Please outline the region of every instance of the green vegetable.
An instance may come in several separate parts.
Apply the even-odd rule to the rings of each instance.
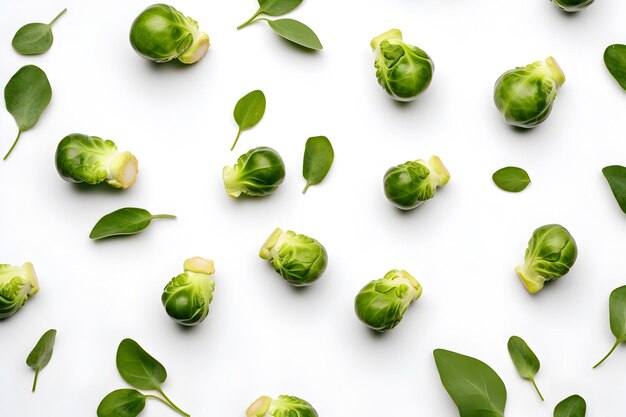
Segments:
[[[114,142],[110,140],[104,140],[98,137],[75,133],[67,136],[58,143],[55,159],[56,168],[60,176],[67,181],[77,183],[98,184],[106,181],[110,185],[116,188],[126,189],[135,183],[138,170],[138,162],[135,156],[129,152],[119,152]]]
[[[432,156],[427,163],[425,160],[409,161],[391,168],[385,173],[384,180],[384,188],[385,194],[389,201],[397,207],[403,210],[409,210],[417,207],[430,198],[434,197],[437,187],[441,187],[447,184],[450,178],[450,175],[438,156]]]
[[[284,180],[285,174],[285,166],[281,157],[276,151],[268,147],[257,147],[240,156],[233,167],[225,166],[222,175],[226,193],[231,197],[238,198],[242,193],[251,196],[265,196],[274,192]]]
[[[55,329],[50,329],[43,334],[35,346],[29,354],[26,360],[26,365],[36,371],[32,388],[32,392],[35,392],[39,372],[48,364],[51,358],[57,332]]]
[[[307,182],[303,191],[303,195],[310,185],[315,185],[321,183],[328,173],[332,165],[334,158],[334,151],[332,145],[326,136],[318,136],[316,137],[311,137],[306,141],[303,163],[303,176]]]
[[[52,92],[47,76],[39,67],[32,65],[26,65],[16,72],[11,78],[5,87],[4,94],[7,111],[12,114],[18,126],[19,130],[18,134],[11,147],[3,159],[6,160],[14,148],[23,132],[28,130],[35,126],[51,100]]]
[[[23,26],[16,33],[12,41],[12,45],[17,52],[23,55],[32,55],[41,54],[49,50],[53,42],[52,26],[68,9],[64,9],[48,24],[42,23],[30,23]]]
[[[112,236],[136,234],[142,231],[148,227],[153,219],[162,218],[176,218],[176,216],[167,214],[152,215],[146,209],[128,207],[119,209],[104,216],[96,223],[89,236],[90,239],[100,239]]]
[[[604,59],[605,65],[609,72],[619,84],[622,89],[626,90],[626,45],[620,44],[614,44],[607,47],[604,53]]]
[[[30,262],[26,262],[20,267],[7,264],[0,264],[0,319],[4,319],[9,317],[16,313],[26,302],[29,296],[35,295],[39,290],[39,284],[33,266]]]
[[[165,286],[161,299],[163,305],[167,313],[173,320],[182,325],[189,326],[194,326],[202,322],[207,316],[209,312],[209,305],[212,300],[215,287],[215,283],[211,277],[215,272],[213,261],[199,257],[196,257],[185,260],[184,264],[184,273],[180,274],[175,277]]]
[[[185,64],[193,64],[202,59],[210,46],[208,35],[200,30],[197,22],[191,18],[186,16],[171,6],[164,4],[155,4],[145,9],[133,22],[130,33],[130,42],[135,51],[141,56],[149,60],[159,63],[166,62],[176,59]]]
[[[508,342],[508,350],[512,360],[520,376],[525,379],[531,381],[542,401],[545,401],[535,382],[534,378],[540,368],[540,362],[534,353],[522,338],[515,336],[511,336]]]
[[[616,339],[614,344],[610,350],[593,368],[595,368],[605,361],[622,342],[626,341],[626,286],[622,286],[612,291],[609,298],[609,314],[611,331]]]
[[[360,290],[354,301],[356,314],[360,320],[372,329],[381,332],[390,330],[399,324],[410,304],[421,296],[422,288],[415,278],[404,270],[391,270],[382,278],[370,282]]]
[[[167,405],[182,416],[189,417],[189,415],[183,411],[166,396],[161,387],[167,378],[167,373],[162,364],[149,354],[135,341],[127,338],[123,340],[118,347],[116,358],[117,369],[124,380],[133,387],[139,389],[156,391],[162,396],[150,395],[145,395],[138,391],[131,389],[122,389],[111,392],[100,403],[97,410],[98,417],[135,417],[144,409],[146,398],[154,398]]]
[[[242,97],[236,104],[233,115],[236,122],[239,127],[236,138],[231,148],[231,152],[238,142],[241,132],[256,126],[262,118],[265,112],[266,106],[266,99],[264,93],[260,90],[254,90]]]
[[[495,104],[506,122],[511,125],[523,128],[532,128],[546,120],[550,113],[558,90],[565,81],[565,75],[553,57],[549,57],[544,61],[538,61],[523,67],[518,67],[505,73],[496,81],[494,89],[494,98]]]
[[[519,192],[525,189],[531,181],[526,171],[521,168],[509,166],[498,170],[493,174],[492,179],[497,186],[503,190],[511,192]]]
[[[276,400],[266,396],[262,396],[251,404],[246,411],[246,417],[318,417],[318,414],[311,404],[304,400],[293,396],[280,395]]]
[[[515,268],[516,272],[530,294],[534,294],[543,288],[545,282],[557,279],[567,274],[574,264],[577,257],[577,245],[570,233],[563,226],[556,224],[548,224],[536,229],[528,243],[528,247],[525,252],[524,262]]]
[[[567,12],[577,12],[583,10],[592,4],[595,0],[551,0],[554,4],[563,10]]]
[[[283,232],[279,227],[268,237],[258,253],[261,258],[269,261],[276,271],[288,282],[294,286],[298,287],[310,285],[320,277],[325,270],[327,265],[328,259],[327,253],[323,245],[316,240],[301,234],[297,234],[292,231]]]
[[[412,101],[427,89],[432,80],[434,69],[434,63],[428,54],[418,47],[406,44],[402,40],[402,32],[397,29],[392,29],[374,38],[371,42],[372,49],[376,54],[374,65],[376,69],[376,76],[379,83],[392,99],[405,102]]]
[[[443,385],[459,410],[460,417],[503,417],[507,398],[506,386],[494,370],[480,360],[450,351],[437,348],[434,352],[435,362]]]
[[[554,413],[554,417],[585,417],[586,411],[586,403],[584,399],[578,395],[572,395],[559,403],[555,408]]]
[[[626,214],[626,167],[616,165],[604,167],[602,171],[611,188],[612,192],[620,207],[622,212]]]

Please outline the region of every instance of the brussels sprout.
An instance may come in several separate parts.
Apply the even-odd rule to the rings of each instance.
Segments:
[[[570,233],[563,226],[556,224],[549,224],[536,229],[528,243],[528,247],[525,252],[524,262],[514,269],[530,294],[534,294],[543,288],[545,282],[559,278],[567,274],[574,264],[577,257],[577,245]]]
[[[224,167],[222,175],[226,192],[229,196],[235,198],[239,197],[242,193],[251,196],[265,196],[274,192],[283,181],[285,176],[285,167],[282,159],[276,151],[268,147],[257,147],[240,156],[233,167],[228,166]]]
[[[202,59],[210,45],[208,35],[200,31],[197,21],[185,16],[173,7],[165,4],[155,4],[144,10],[133,22],[130,33],[130,42],[135,51],[144,58],[160,63],[176,59],[186,64],[192,64]]]
[[[438,156],[432,156],[428,162],[422,160],[410,161],[391,168],[384,174],[384,188],[385,194],[389,201],[397,207],[403,210],[409,210],[417,207],[425,201],[434,197],[437,187],[441,187],[447,184],[450,178],[450,174]]]
[[[288,282],[296,287],[307,286],[311,284],[319,278],[327,267],[327,253],[323,245],[314,239],[301,234],[297,234],[292,231],[283,232],[279,227],[268,237],[259,252],[259,256],[263,259],[270,261],[275,270]]]
[[[75,133],[67,136],[61,140],[57,147],[55,159],[57,171],[64,180],[76,183],[98,184],[106,181],[110,185],[116,188],[126,189],[135,183],[138,170],[138,162],[135,156],[129,152],[119,152],[115,144],[110,140],[104,140],[98,137]]]
[[[402,32],[397,29],[392,29],[374,38],[371,42],[372,49],[376,54],[374,65],[376,69],[376,76],[379,83],[392,99],[404,102],[414,101],[430,85],[434,70],[434,64],[428,54],[419,48],[402,42]]]
[[[399,324],[410,304],[421,296],[422,288],[415,278],[404,270],[391,270],[382,278],[370,282],[361,289],[355,300],[355,311],[360,320],[373,330],[384,332],[390,330]]]
[[[207,316],[209,312],[209,305],[212,300],[215,287],[215,283],[211,277],[215,271],[213,261],[199,257],[195,257],[186,260],[184,263],[184,273],[180,274],[173,278],[164,288],[161,299],[167,313],[173,320],[182,325],[189,326],[194,326],[202,322]]]
[[[518,67],[505,73],[496,81],[494,89],[494,98],[495,104],[506,122],[511,125],[523,128],[532,128],[546,120],[551,111],[553,103],[556,98],[558,89],[565,83],[565,75],[553,57],[549,57],[544,61],[538,61],[523,67]]]
[[[586,8],[592,4],[595,0],[551,0],[554,4],[563,10],[567,12],[577,12],[582,10]]]
[[[318,417],[318,414],[311,404],[304,400],[293,396],[280,395],[276,400],[266,396],[262,396],[249,406],[246,412],[246,417]]]
[[[0,319],[4,319],[9,317],[16,313],[25,303],[29,296],[35,295],[39,290],[39,284],[33,266],[30,262],[26,262],[21,267],[4,264],[0,264]]]

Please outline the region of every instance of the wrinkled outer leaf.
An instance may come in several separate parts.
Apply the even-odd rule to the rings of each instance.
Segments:
[[[528,380],[532,380],[540,368],[540,363],[537,357],[524,340],[517,336],[513,336],[509,339],[507,347],[512,360],[521,377]]]
[[[99,239],[119,235],[124,235],[135,234],[147,228],[153,219],[158,218],[176,218],[172,215],[152,215],[146,209],[128,207],[116,210],[102,217],[96,224],[89,235],[90,239]]]
[[[531,181],[526,171],[520,168],[510,166],[508,167],[502,168],[495,172],[492,177],[493,180],[496,185],[503,190],[511,192],[519,192],[526,188]]]
[[[153,389],[157,389],[167,379],[167,373],[163,365],[149,354],[135,341],[127,338],[122,341],[117,349],[116,364],[119,372],[123,379],[135,388],[148,390]]]
[[[622,89],[626,90],[626,45],[618,44],[608,46],[604,53],[604,61],[607,68],[610,73],[620,85]]]
[[[614,196],[616,199],[622,211],[626,214],[626,167],[616,165],[604,167],[602,171],[610,186]]]
[[[458,408],[461,417],[503,417],[507,395],[504,383],[492,368],[477,359],[442,349],[435,349],[434,354],[435,362],[443,385],[446,390]]]
[[[263,117],[266,107],[266,99],[264,93],[260,90],[254,90],[241,98],[236,104],[233,115],[236,122],[242,130],[251,128],[257,124]]]
[[[578,395],[572,395],[559,403],[555,408],[554,413],[554,417],[585,417],[586,411],[586,403],[584,399]]]
[[[330,169],[334,159],[334,151],[331,142],[324,136],[310,137],[306,143],[303,164],[303,177],[308,181],[304,192],[308,186],[318,184],[323,181]]]
[[[6,86],[4,91],[6,106],[7,110],[13,115],[20,131],[25,131],[35,126],[44,110],[46,109],[51,99],[52,91],[47,77],[43,70],[34,65],[26,65],[15,73]]]
[[[44,333],[28,356],[26,362],[29,367],[36,370],[40,370],[48,364],[51,358],[57,332],[55,329],[50,329]]]
[[[293,19],[280,19],[273,21],[269,20],[267,21],[272,30],[279,35],[288,40],[307,48],[317,50],[322,49],[323,47],[317,36],[309,27],[302,23]]]
[[[302,2],[302,0],[257,0],[260,6],[260,10],[264,13],[268,15],[275,16],[280,16],[290,12],[300,5]]]
[[[97,410],[97,417],[134,417],[140,414],[145,407],[146,399],[145,395],[133,389],[119,389],[108,394],[100,403]]]

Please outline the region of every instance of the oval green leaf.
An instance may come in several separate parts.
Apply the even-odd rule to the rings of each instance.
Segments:
[[[586,402],[581,396],[577,395],[572,395],[559,403],[555,408],[554,413],[554,417],[585,417],[586,411]]]
[[[254,127],[262,118],[265,112],[266,106],[266,98],[264,94],[261,90],[254,90],[242,97],[236,104],[233,114],[235,120],[239,128],[236,138],[231,148],[231,152],[236,145],[242,131]]]
[[[303,0],[258,0],[261,12],[273,16],[280,16],[286,14],[290,12],[296,8],[301,4]]]
[[[476,417],[480,416],[503,417],[507,396],[506,387],[501,379],[494,370],[480,360],[450,351],[437,348],[434,352],[435,362],[443,385],[446,390],[458,408],[461,417]]]
[[[616,339],[615,343],[610,350],[594,367],[595,368],[607,359],[620,344],[626,341],[626,286],[622,286],[612,291],[609,300],[609,314],[611,331]]]
[[[67,9],[63,9],[49,24],[41,23],[30,23],[23,26],[16,33],[12,41],[12,45],[17,52],[23,55],[34,55],[44,53],[51,47],[53,40],[52,26],[57,19],[67,11]]]
[[[537,357],[523,339],[517,336],[512,336],[509,340],[507,345],[510,356],[517,370],[521,377],[530,381],[531,381],[542,401],[545,400],[544,399],[535,382],[534,378],[540,368],[540,362]]]
[[[49,362],[51,358],[57,332],[55,329],[50,329],[43,334],[26,359],[26,364],[35,371],[35,376],[32,388],[32,392],[35,392],[39,371],[45,367]]]
[[[518,167],[509,166],[498,170],[493,174],[492,178],[495,184],[501,189],[510,192],[519,192],[526,188],[531,181],[526,171]]]
[[[132,386],[138,389],[146,389],[144,390],[158,389],[168,376],[164,366],[144,350],[138,343],[131,339],[127,338],[122,341],[117,349],[116,362],[117,368],[122,378]]]
[[[607,47],[604,53],[604,59],[605,65],[609,72],[623,89],[626,90],[626,45],[619,44],[615,44]]]
[[[303,176],[307,182],[303,192],[304,194],[310,185],[316,185],[323,181],[330,169],[334,160],[334,151],[331,143],[326,136],[309,137],[306,143],[303,161]]]
[[[602,171],[609,184],[613,194],[619,205],[622,211],[626,214],[626,167],[616,165],[604,167]]]
[[[140,414],[144,409],[146,401],[146,396],[137,390],[131,389],[119,389],[108,394],[100,403],[97,409],[97,417],[134,417]]]
[[[306,25],[294,19],[280,19],[272,21],[265,19],[271,28],[275,33],[288,40],[309,49],[318,50],[322,49],[323,47],[317,35]]]
[[[148,227],[153,219],[160,218],[176,218],[176,216],[167,214],[152,215],[147,210],[140,208],[127,207],[119,209],[104,216],[97,222],[90,233],[89,238],[95,240],[112,236],[136,234],[142,231]]]

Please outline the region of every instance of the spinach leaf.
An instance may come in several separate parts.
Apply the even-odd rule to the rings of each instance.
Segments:
[[[609,298],[609,309],[610,327],[612,332],[616,339],[615,343],[610,350],[593,368],[595,368],[607,359],[620,344],[626,341],[626,286],[622,286],[612,291]]]
[[[52,46],[53,40],[52,26],[68,9],[63,9],[49,24],[41,23],[30,23],[23,26],[16,33],[12,41],[12,45],[17,52],[23,55],[32,55],[41,54],[47,51]]]
[[[254,19],[263,13],[272,16],[281,16],[290,12],[299,6],[302,2],[302,0],[258,0],[259,8],[252,17],[238,27],[237,28],[238,30],[252,23]]]
[[[100,403],[97,409],[97,417],[134,417],[140,414],[143,410],[145,406],[147,396],[136,390],[132,389],[118,389],[108,394]]]
[[[167,379],[167,373],[163,365],[150,355],[135,341],[129,338],[122,340],[118,348],[116,358],[116,364],[119,372],[123,379],[135,388],[151,390],[157,389]]]
[[[540,368],[540,362],[534,353],[522,338],[513,335],[509,340],[507,345],[510,356],[517,370],[521,377],[530,381],[531,381],[542,401],[545,401],[535,382],[534,378]]]
[[[32,388],[32,392],[35,392],[39,372],[48,364],[51,358],[57,332],[55,329],[50,329],[43,334],[26,359],[26,364],[31,368],[35,370],[35,376]]]
[[[267,19],[257,19],[267,21],[270,27],[275,33],[288,40],[309,49],[317,50],[324,49],[319,39],[312,29],[297,20],[284,18],[272,21]]]
[[[604,53],[604,62],[609,72],[615,79],[621,87],[622,89],[626,90],[626,45],[619,44],[615,44],[607,47]]]
[[[555,408],[554,413],[554,417],[585,417],[586,411],[586,402],[581,396],[577,395],[572,395],[559,403]]]
[[[331,143],[326,136],[309,137],[306,143],[303,161],[303,176],[307,182],[303,192],[305,193],[310,185],[315,185],[322,182],[331,168],[334,158],[334,151]]]
[[[254,127],[262,118],[265,112],[266,106],[266,98],[264,94],[261,90],[254,90],[242,97],[236,104],[233,114],[235,120],[239,128],[236,138],[231,148],[231,152],[236,145],[242,131]]]
[[[619,205],[622,211],[626,214],[626,167],[616,165],[604,167],[602,171],[609,184],[613,194]]]
[[[146,209],[128,207],[119,209],[104,216],[97,222],[90,233],[89,238],[95,240],[112,236],[136,234],[142,231],[148,227],[153,219],[162,218],[177,218],[173,215],[165,214],[152,215]]]
[[[519,192],[526,188],[531,181],[526,171],[520,168],[509,166],[498,170],[493,174],[492,178],[494,182],[500,189],[511,192]]]

